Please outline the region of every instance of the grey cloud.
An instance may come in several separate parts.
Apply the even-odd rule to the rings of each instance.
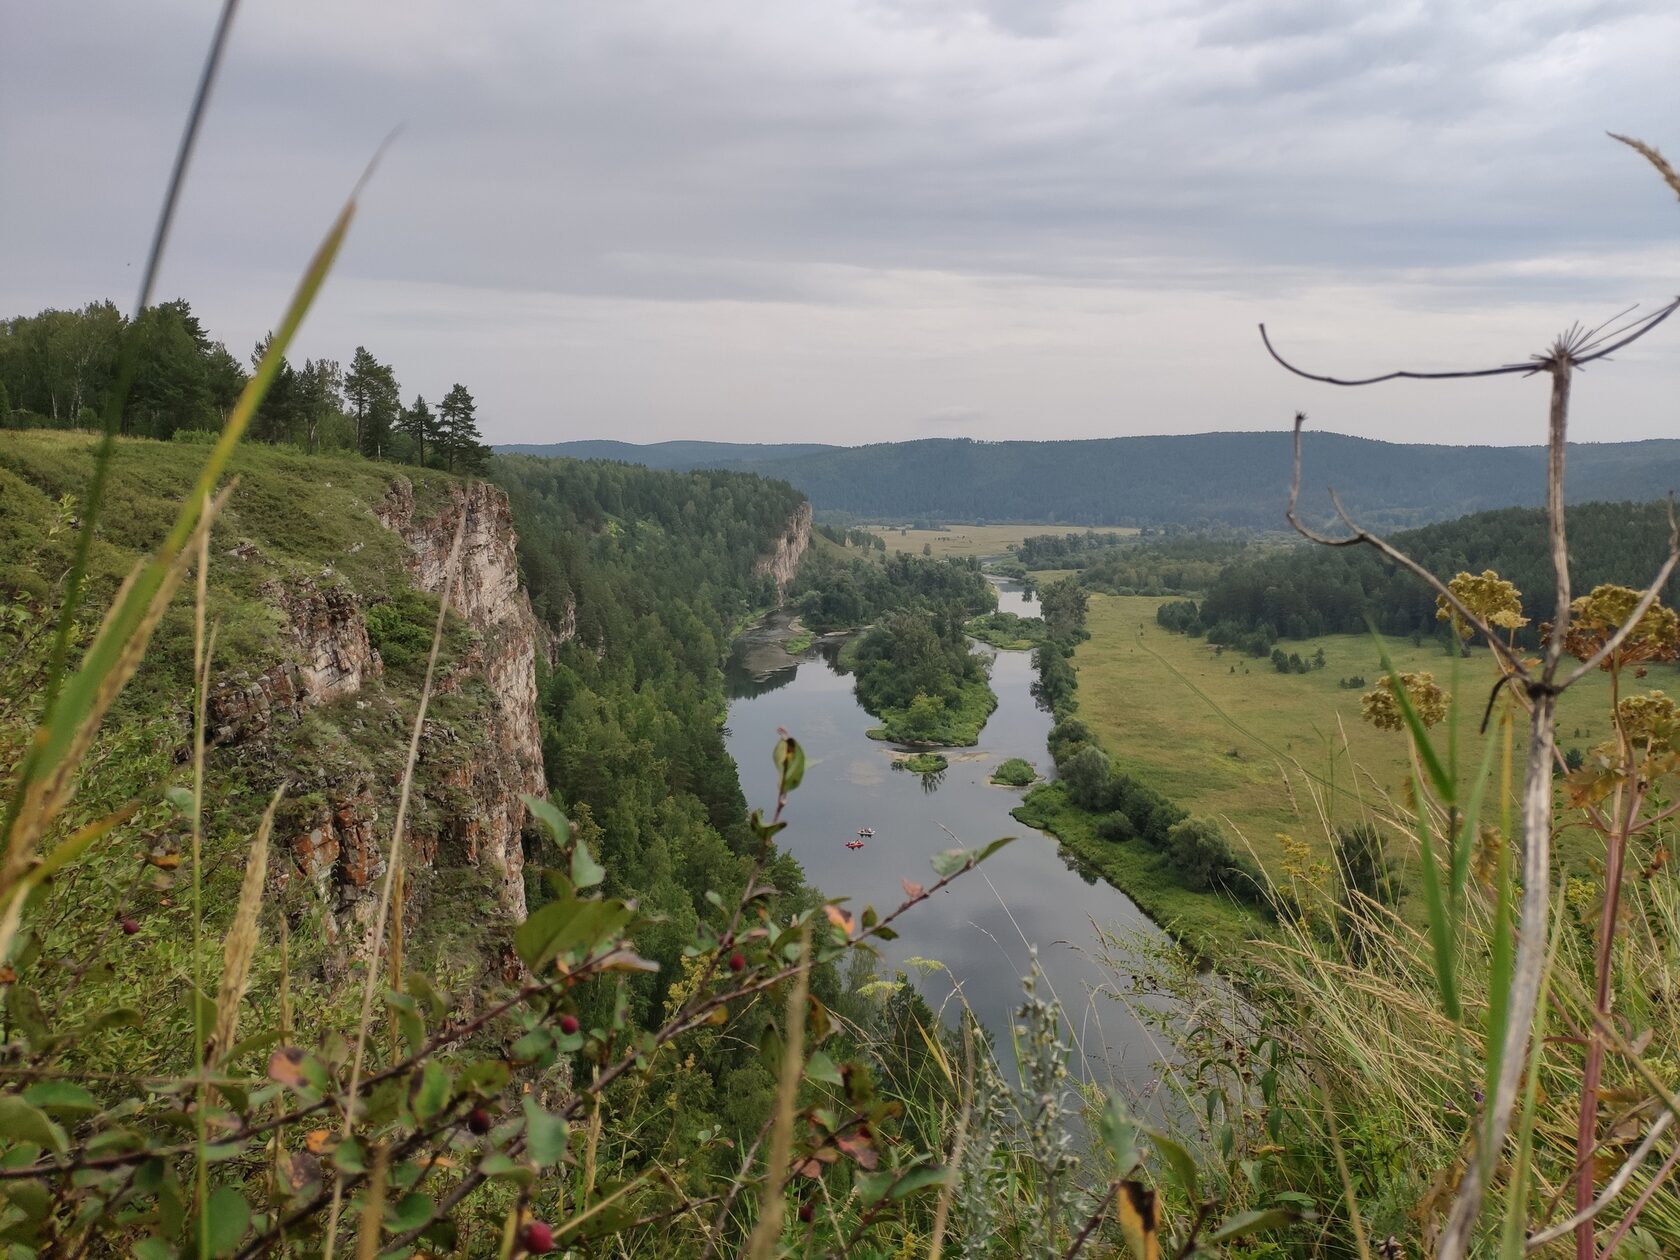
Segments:
[[[588,373],[601,354],[568,349],[587,327],[650,358],[681,381],[621,406],[651,436],[679,433],[710,380],[692,345],[720,335],[708,306],[726,307],[757,354],[716,377],[717,415],[766,426],[804,391],[858,395],[856,409],[883,417],[931,416],[947,405],[935,374],[976,375],[1024,398],[1044,371],[1105,373],[1067,361],[1056,336],[1083,345],[1087,302],[1148,303],[1162,344],[1195,344],[1204,332],[1186,321],[1205,298],[1245,306],[1307,293],[1355,293],[1393,313],[1461,302],[1488,313],[1643,298],[1639,274],[1528,267],[1532,259],[1633,256],[1675,240],[1672,200],[1603,130],[1658,128],[1671,117],[1680,17],[1665,7],[1539,0],[1516,11],[1429,0],[1404,6],[1248,0],[1039,3],[1035,0],[784,0],[776,5],[623,3],[253,3],[246,4],[191,183],[166,283],[217,313],[236,348],[263,331],[277,300],[256,290],[298,265],[386,130],[406,126],[367,194],[335,291],[381,294],[356,340],[437,357],[453,300],[515,339],[552,329],[553,360]],[[0,200],[0,309],[125,295],[216,6],[200,0],[130,6],[20,6],[0,50],[0,163],[32,196]],[[470,342],[511,424],[546,424],[548,361],[526,367]],[[899,356],[965,301],[977,358],[925,344],[914,381]],[[1071,430],[1115,423],[1070,385],[1056,422]],[[1012,411],[991,404],[943,427],[1008,425]],[[1049,303],[1030,336],[1010,303]],[[764,376],[762,401],[740,386],[747,363]],[[899,381],[901,401],[863,388],[863,380]],[[614,400],[603,390],[591,414],[610,417]]]

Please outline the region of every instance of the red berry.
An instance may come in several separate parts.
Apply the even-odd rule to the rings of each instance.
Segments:
[[[466,1120],[467,1126],[472,1133],[481,1136],[489,1132],[494,1122],[491,1113],[483,1107],[476,1107],[469,1112]]]
[[[542,1254],[551,1251],[553,1247],[553,1232],[548,1224],[534,1219],[525,1225],[522,1235],[522,1240],[526,1250],[535,1254]]]
[[[800,1221],[804,1223],[811,1223],[814,1218],[814,1208],[812,1202],[802,1202],[798,1210],[798,1216]]]
[[[575,1015],[567,1013],[562,1015],[559,1021],[559,1026],[563,1034],[570,1035],[577,1033],[580,1026],[579,1022]]]
[[[140,929],[138,921],[131,917],[126,917],[121,920],[121,930],[126,935],[133,935],[138,933]]]
[[[746,967],[746,960],[744,956],[741,952],[737,951],[732,953],[728,960],[728,964],[731,970],[735,972],[740,972]]]

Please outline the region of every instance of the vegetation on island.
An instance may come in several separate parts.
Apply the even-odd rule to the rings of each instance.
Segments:
[[[932,558],[902,553],[887,555],[877,550],[861,551],[812,545],[787,595],[803,624],[819,632],[861,628],[892,612],[936,611],[944,615],[967,617],[994,609],[996,594],[983,574],[978,559]]]
[[[790,655],[796,656],[801,655],[808,651],[815,642],[817,637],[815,633],[807,629],[801,628],[790,634],[782,641],[782,647]]]
[[[1015,757],[1002,760],[991,774],[990,781],[995,784],[1016,787],[1027,787],[1040,777],[1032,763],[1022,758]]]
[[[971,618],[965,623],[965,633],[998,650],[1029,650],[1043,642],[1045,635],[1043,618],[1023,617],[1013,612],[996,611]]]
[[[949,759],[942,754],[934,752],[918,752],[905,757],[893,759],[893,769],[905,771],[923,776],[941,774],[949,768]]]
[[[841,660],[855,672],[858,702],[883,723],[870,732],[871,737],[903,744],[973,746],[997,701],[989,683],[987,659],[973,653],[957,619],[924,611],[893,614],[849,645]]]

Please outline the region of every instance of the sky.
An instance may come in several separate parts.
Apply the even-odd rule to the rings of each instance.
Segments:
[[[1399,441],[1529,444],[1544,440],[1543,378],[1342,390],[1291,378],[1265,356],[1256,324],[1303,367],[1338,375],[1493,366],[1540,352],[1561,331],[1680,294],[1680,203],[1642,159],[1604,134],[1628,132],[1680,156],[1680,5],[1636,0],[1105,0],[244,0],[160,278],[159,298],[182,296],[241,358],[278,317],[312,249],[387,133],[402,128],[367,187],[350,240],[293,353],[348,361],[357,344],[394,365],[406,398],[467,384],[491,442],[586,439],[870,442],[959,435],[989,440],[1285,428],[1298,407],[1320,428]],[[87,0],[8,6],[0,22],[0,317],[112,298],[128,309],[218,5],[208,0]],[[1680,433],[1680,316],[1576,385],[1574,437],[1602,441]]]

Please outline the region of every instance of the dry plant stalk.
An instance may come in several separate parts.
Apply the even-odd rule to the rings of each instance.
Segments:
[[[1563,484],[1573,371],[1639,339],[1680,307],[1679,297],[1654,312],[1607,331],[1605,325],[1588,331],[1575,327],[1526,362],[1478,370],[1428,373],[1401,370],[1370,378],[1346,379],[1306,372],[1285,360],[1273,347],[1263,325],[1260,330],[1266,349],[1281,366],[1306,379],[1342,386],[1362,386],[1395,379],[1436,380],[1546,372],[1551,378],[1546,509],[1548,544],[1557,594],[1552,633],[1536,674],[1431,571],[1352,519],[1333,490],[1329,493],[1336,515],[1350,532],[1344,537],[1326,536],[1304,525],[1297,514],[1301,472],[1301,435],[1306,416],[1297,412],[1294,428],[1294,464],[1286,518],[1305,539],[1328,546],[1369,546],[1427,583],[1487,643],[1499,661],[1504,678],[1519,690],[1529,711],[1529,744],[1522,789],[1522,896],[1507,1009],[1507,1038],[1474,1158],[1469,1161],[1437,1247],[1438,1260],[1460,1260],[1467,1252],[1489,1179],[1515,1113],[1547,960],[1551,873],[1552,811],[1557,697],[1622,645],[1654,603],[1680,559],[1680,532],[1671,530],[1668,555],[1657,576],[1642,592],[1633,611],[1595,654],[1560,682],[1558,674],[1572,611]],[[1617,136],[1647,157],[1680,194],[1680,180],[1653,148]]]
[[[289,785],[283,782],[276,790],[261,819],[247,862],[234,917],[226,938],[223,972],[216,1002],[216,1016],[213,1034],[207,1052],[207,1062],[214,1063],[225,1058],[234,1044],[240,1005],[244,996],[259,934],[258,923],[267,872],[270,834],[277,809]]]
[[[808,924],[801,934],[798,969],[788,995],[786,1038],[778,1083],[765,1182],[760,1193],[760,1211],[745,1252],[753,1260],[769,1260],[776,1252],[776,1245],[782,1229],[785,1207],[784,1187],[791,1160],[798,1091],[803,1076],[805,1019],[808,1000],[811,932]]]

